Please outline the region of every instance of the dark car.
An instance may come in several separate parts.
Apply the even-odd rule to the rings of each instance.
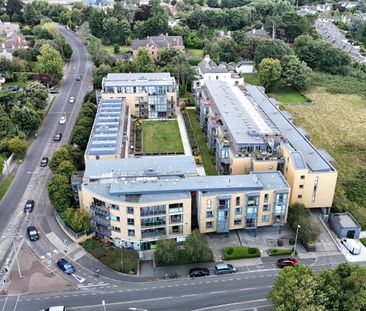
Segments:
[[[27,233],[30,240],[31,241],[37,241],[39,239],[39,235],[37,229],[33,226],[29,226],[27,229]]]
[[[76,81],[81,81],[82,79],[82,75],[77,75],[76,77]]]
[[[69,274],[73,274],[75,271],[75,267],[69,262],[66,259],[62,258],[61,259],[57,261],[57,265],[64,273]]]
[[[209,274],[209,270],[206,268],[193,268],[189,270],[189,277],[193,278],[196,277],[208,276]]]
[[[42,157],[40,164],[41,167],[46,167],[48,165],[48,161],[49,161],[48,157]]]
[[[20,87],[15,85],[14,86],[10,86],[8,89],[11,91],[19,91],[20,89]]]
[[[25,205],[24,208],[24,212],[28,213],[31,212],[32,212],[34,205],[34,200],[27,200]]]
[[[51,87],[53,88],[49,88],[49,93],[52,94],[56,94],[60,92],[60,90],[56,87]]]
[[[62,138],[62,133],[61,132],[54,135],[54,141],[60,141]]]
[[[278,268],[291,267],[292,267],[300,263],[299,260],[293,257],[288,257],[290,258],[284,258],[278,259],[277,264]]]
[[[237,271],[235,267],[233,265],[224,263],[220,263],[215,265],[214,270],[215,274],[219,275],[224,274],[228,274],[235,273]]]

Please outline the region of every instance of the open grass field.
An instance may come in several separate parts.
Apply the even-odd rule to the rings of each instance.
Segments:
[[[305,103],[309,101],[298,91],[296,89],[284,87],[278,87],[271,92],[270,91],[269,96],[273,97],[278,101],[282,103]]]
[[[339,173],[335,200],[337,207],[344,210],[349,210],[356,218],[364,229],[366,226],[366,202],[362,204],[352,201],[347,193],[350,183],[357,183],[362,190],[361,180],[357,174],[365,169],[366,157],[366,100],[362,93],[365,90],[361,88],[359,94],[339,94],[342,90],[338,88],[338,92],[331,93],[330,90],[336,88],[336,85],[328,84],[327,89],[319,86],[313,86],[304,94],[313,102],[309,104],[285,105],[285,108],[293,115],[295,124],[304,127],[310,134],[311,140],[315,146],[324,148],[333,156],[336,161],[336,167]],[[317,78],[316,85],[320,84],[318,76]]]
[[[203,57],[203,50],[201,49],[188,49],[188,50],[192,55],[191,59],[195,59],[201,61]]]
[[[178,124],[176,120],[158,121],[149,121],[145,120],[143,123],[143,135],[144,153],[175,153],[173,152],[183,153],[184,151],[182,141],[179,130]]]
[[[103,47],[106,51],[106,52],[110,54],[114,54],[114,47],[110,45],[103,45]],[[126,53],[131,51],[131,47],[129,46],[120,46],[120,52],[118,53]]]

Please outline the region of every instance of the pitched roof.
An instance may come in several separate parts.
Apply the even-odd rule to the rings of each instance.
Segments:
[[[228,71],[225,66],[219,66],[214,62],[210,59],[209,55],[206,55],[202,61],[198,64],[198,67],[201,73],[201,74],[210,73],[228,73]]]
[[[132,41],[131,46],[132,50],[137,50],[138,48],[150,46],[155,46],[158,48],[166,48],[179,46],[183,46],[183,40],[181,36],[169,36],[162,34],[158,35],[160,36],[156,36],[148,37],[144,39],[137,39]]]

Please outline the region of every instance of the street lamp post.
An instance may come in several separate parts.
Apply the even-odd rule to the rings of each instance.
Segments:
[[[102,304],[104,311],[106,311],[106,305],[105,300],[102,300]]]
[[[302,227],[299,225],[297,225],[296,234],[295,239],[294,250],[292,255],[295,255],[297,246],[298,235],[299,229]]]
[[[41,194],[41,198],[44,209],[45,207],[45,203],[43,195],[43,193],[40,182],[39,173],[35,171],[31,172],[32,171],[28,171],[27,174],[36,174],[37,178],[37,179],[39,190]]]

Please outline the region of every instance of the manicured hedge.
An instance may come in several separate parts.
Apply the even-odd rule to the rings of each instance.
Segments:
[[[268,249],[268,251],[267,251],[269,255],[270,256],[274,256],[287,255],[291,255],[293,253],[293,249]]]
[[[233,247],[224,247],[223,252],[223,256],[225,260],[231,260],[247,258],[253,258],[260,257],[261,255],[259,248],[254,247],[240,246],[235,246]]]

